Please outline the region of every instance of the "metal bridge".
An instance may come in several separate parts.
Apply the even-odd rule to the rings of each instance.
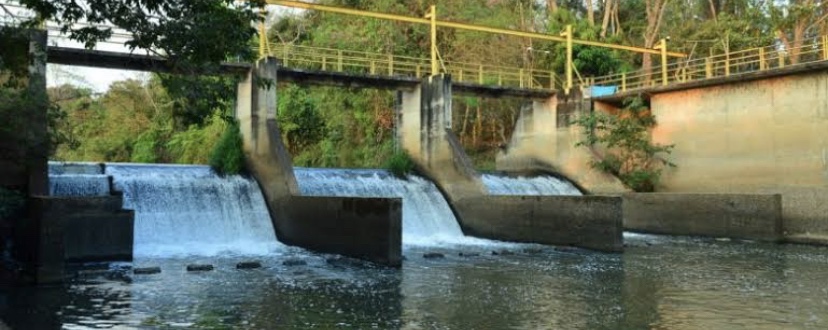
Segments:
[[[790,68],[828,60],[828,36],[815,38],[794,49],[783,49],[777,45],[737,51],[700,58],[687,58],[684,54],[668,51],[666,40],[661,40],[658,46],[652,49],[573,39],[570,26],[558,36],[437,20],[437,8],[433,5],[424,18],[372,12],[294,1],[268,0],[268,4],[387,20],[429,25],[432,33],[431,58],[423,58],[391,54],[278,43],[267,41],[264,24],[260,25],[260,38],[257,50],[261,56],[272,56],[281,59],[280,80],[350,86],[363,86],[397,88],[416,85],[423,76],[440,73],[450,74],[458,92],[498,96],[547,97],[559,90],[567,92],[571,89],[590,90],[598,86],[603,94],[624,94],[726,77],[733,77],[783,68]],[[470,63],[442,60],[437,49],[437,28],[459,29],[567,43],[567,64],[564,72],[560,74],[548,69],[533,67],[519,67],[480,63]],[[572,62],[572,47],[577,44],[661,56],[660,64],[646,71],[642,70],[597,77],[582,77]],[[137,70],[166,71],[164,58],[150,55],[139,55],[121,52],[49,46],[48,59],[51,63]],[[251,65],[243,63],[225,63],[225,70],[233,72],[245,72]],[[130,33],[117,30],[110,44],[120,44],[129,39]],[[56,27],[45,22],[51,38],[65,38]],[[1,21],[9,22],[8,12],[0,12]]]

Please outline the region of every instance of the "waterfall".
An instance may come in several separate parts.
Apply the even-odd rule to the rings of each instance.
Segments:
[[[464,236],[458,223],[447,201],[432,182],[416,176],[408,176],[407,180],[402,180],[383,170],[361,169],[322,169],[296,168],[295,172],[300,189],[303,194],[316,196],[369,197],[399,197],[403,199],[403,244],[408,245],[418,245],[471,244],[475,245],[490,244],[491,241]]]
[[[124,193],[124,208],[135,210],[134,256],[213,255],[226,253],[237,254],[270,254],[284,246],[277,241],[263,196],[255,181],[239,176],[218,177],[208,166],[170,165],[106,164],[105,173],[113,177],[115,189]]]
[[[482,179],[490,194],[495,195],[572,195],[579,196],[583,194],[572,184],[564,180],[551,176],[519,177],[513,177],[484,174]]]

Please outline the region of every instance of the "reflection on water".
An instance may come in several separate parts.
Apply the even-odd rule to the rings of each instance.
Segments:
[[[300,328],[457,329],[527,329],[550,328],[583,329],[729,329],[828,328],[828,288],[825,284],[828,255],[826,248],[634,235],[625,237],[630,245],[624,254],[603,254],[584,251],[526,250],[513,246],[514,255],[493,255],[482,247],[442,248],[445,259],[423,259],[420,248],[408,248],[403,268],[399,270],[372,267],[362,262],[328,262],[325,256],[292,249],[280,256],[262,259],[265,269],[237,271],[233,266],[241,259],[138,259],[134,266],[160,265],[164,272],[156,275],[133,275],[125,279],[116,273],[83,275],[67,286],[24,288],[0,292],[0,317],[15,329],[82,328],[104,328],[116,325],[128,328],[154,328],[177,327],[213,328],[223,326],[248,329]],[[186,263],[209,262],[218,266],[214,272],[186,273]],[[308,263],[303,266],[282,266],[283,258],[300,258]],[[481,253],[473,257],[458,256],[460,251]]]

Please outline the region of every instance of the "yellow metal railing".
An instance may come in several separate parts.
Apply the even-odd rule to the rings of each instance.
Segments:
[[[582,87],[597,85],[602,86],[615,86],[621,92],[672,84],[745,74],[780,68],[789,66],[828,60],[828,36],[823,36],[805,41],[802,46],[786,49],[778,45],[735,51],[703,58],[699,58],[676,61],[667,64],[666,82],[662,75],[662,66],[656,66],[648,71],[641,70],[592,78],[587,81]]]
[[[428,59],[415,57],[347,50],[276,43],[269,43],[269,55],[279,58],[284,66],[295,68],[380,76],[423,77],[430,75],[432,62]],[[444,71],[452,75],[453,82],[469,83],[483,85],[531,89],[543,89],[552,90],[562,86],[554,72],[522,68],[484,64],[480,64],[450,61],[443,61]]]

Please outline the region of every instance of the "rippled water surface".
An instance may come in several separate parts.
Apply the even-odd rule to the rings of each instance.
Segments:
[[[492,255],[491,247],[439,248],[445,259],[423,259],[422,253],[436,251],[415,246],[405,250],[406,259],[401,269],[376,268],[369,265],[288,248],[277,256],[255,257],[266,267],[255,270],[236,270],[235,263],[248,257],[204,257],[189,259],[137,259],[132,266],[161,266],[162,274],[139,275],[86,271],[68,285],[0,291],[0,318],[15,329],[86,328],[219,328],[264,329],[289,328],[305,329],[368,328],[391,329],[644,329],[733,329],[828,328],[828,248],[636,235],[627,235],[628,248],[622,255],[521,246],[508,247],[513,254]],[[187,274],[185,264],[196,262],[216,264],[216,271]],[[307,265],[285,266],[281,263],[290,258],[304,259]],[[458,256],[459,252],[481,254],[477,256]]]

